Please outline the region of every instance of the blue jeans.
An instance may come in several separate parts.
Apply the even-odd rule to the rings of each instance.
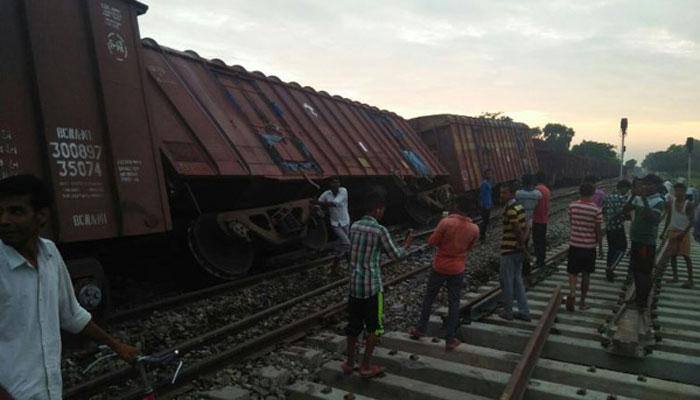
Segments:
[[[517,254],[501,255],[500,275],[502,291],[502,298],[506,314],[513,316],[513,305],[514,295],[518,305],[518,310],[523,316],[528,317],[530,313],[528,307],[525,289],[522,274],[522,269],[524,257],[523,253],[515,253]]]
[[[446,284],[448,292],[448,298],[449,308],[447,322],[447,334],[446,338],[449,339],[456,337],[457,329],[459,322],[460,292],[464,276],[464,273],[453,275],[449,275],[441,274],[433,270],[428,278],[426,294],[424,299],[420,318],[416,328],[421,332],[426,331],[432,305],[441,287]]]

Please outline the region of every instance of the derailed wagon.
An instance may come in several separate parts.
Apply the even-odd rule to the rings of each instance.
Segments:
[[[538,162],[526,125],[520,123],[446,114],[412,118],[410,123],[423,140],[450,172],[450,182],[456,194],[471,194],[478,189],[483,177],[483,172],[487,169],[492,170],[492,180],[494,184],[516,181],[524,174],[538,172]]]
[[[592,176],[599,179],[616,177],[619,172],[619,164],[581,156],[573,154],[567,151],[563,151],[551,148],[547,143],[538,139],[532,141],[540,166],[544,171],[548,171],[548,175],[551,182],[554,186],[579,185],[582,180],[588,176]]]
[[[178,205],[193,205],[190,209],[198,214],[190,234],[190,245],[202,264],[214,273],[237,273],[252,262],[256,238],[278,246],[296,239],[307,239],[307,245],[322,246],[324,233],[308,229],[324,227],[323,221],[314,216],[309,197],[317,193],[319,187],[315,181],[338,175],[356,200],[370,185],[381,184],[388,188],[394,208],[403,208],[403,213],[420,222],[444,207],[450,196],[445,183],[447,173],[433,157],[405,120],[395,114],[294,83],[285,83],[275,77],[247,71],[241,66],[228,66],[219,60],[205,60],[193,52],[180,52],[159,46],[154,40],[146,39],[142,49],[144,62],[148,103],[155,120],[153,131],[165,159],[167,179],[179,190]],[[220,244],[215,238],[222,230],[226,233]]]
[[[313,247],[323,246],[326,236],[324,221],[314,210],[311,201],[324,179],[339,175],[351,193],[351,201],[369,185],[380,183],[388,188],[392,205],[418,220],[444,208],[449,196],[446,170],[438,163],[404,119],[390,112],[237,67],[227,66],[219,60],[204,60],[192,52],[179,52],[139,38],[137,16],[148,8],[134,0],[64,1],[7,1],[0,9],[0,105],[0,175],[31,173],[49,180],[55,188],[55,216],[45,233],[63,246],[80,291],[97,306],[102,284],[97,280],[99,265],[91,251],[96,240],[103,246],[115,240],[186,230],[189,245],[204,268],[218,276],[231,279],[248,272],[256,255],[268,249],[303,242]]]

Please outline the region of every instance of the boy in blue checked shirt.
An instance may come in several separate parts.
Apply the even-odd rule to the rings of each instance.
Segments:
[[[382,321],[383,317],[383,291],[380,264],[380,260],[382,251],[386,252],[392,259],[398,259],[404,257],[406,253],[405,248],[409,248],[412,242],[411,231],[407,233],[403,248],[395,245],[387,229],[378,222],[383,218],[385,209],[385,197],[382,191],[377,189],[367,192],[365,205],[367,211],[363,217],[352,224],[350,233],[351,245],[351,261],[352,273],[350,281],[350,291],[348,305],[349,320],[345,332],[347,336],[347,350],[348,360],[341,365],[344,373],[349,374],[353,372],[355,364],[355,353],[359,335],[365,327],[367,331],[364,356],[358,372],[363,377],[368,378],[376,376],[383,372],[383,368],[370,362],[373,351],[383,331]]]

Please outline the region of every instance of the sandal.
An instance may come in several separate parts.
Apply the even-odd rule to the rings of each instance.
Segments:
[[[579,310],[584,311],[589,309],[590,308],[587,304],[583,303],[579,304]]]
[[[361,377],[367,379],[375,377],[384,373],[384,367],[377,365],[372,365],[367,369],[360,368],[359,372]]]
[[[686,289],[690,289],[694,288],[694,286],[693,282],[689,281],[687,281],[681,285],[681,287]]]

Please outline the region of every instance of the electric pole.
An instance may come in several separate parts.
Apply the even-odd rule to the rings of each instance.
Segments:
[[[628,122],[627,118],[622,118],[620,122],[621,137],[622,137],[620,152],[620,180],[624,179],[624,154],[626,149],[625,146],[625,137],[627,133]]]

